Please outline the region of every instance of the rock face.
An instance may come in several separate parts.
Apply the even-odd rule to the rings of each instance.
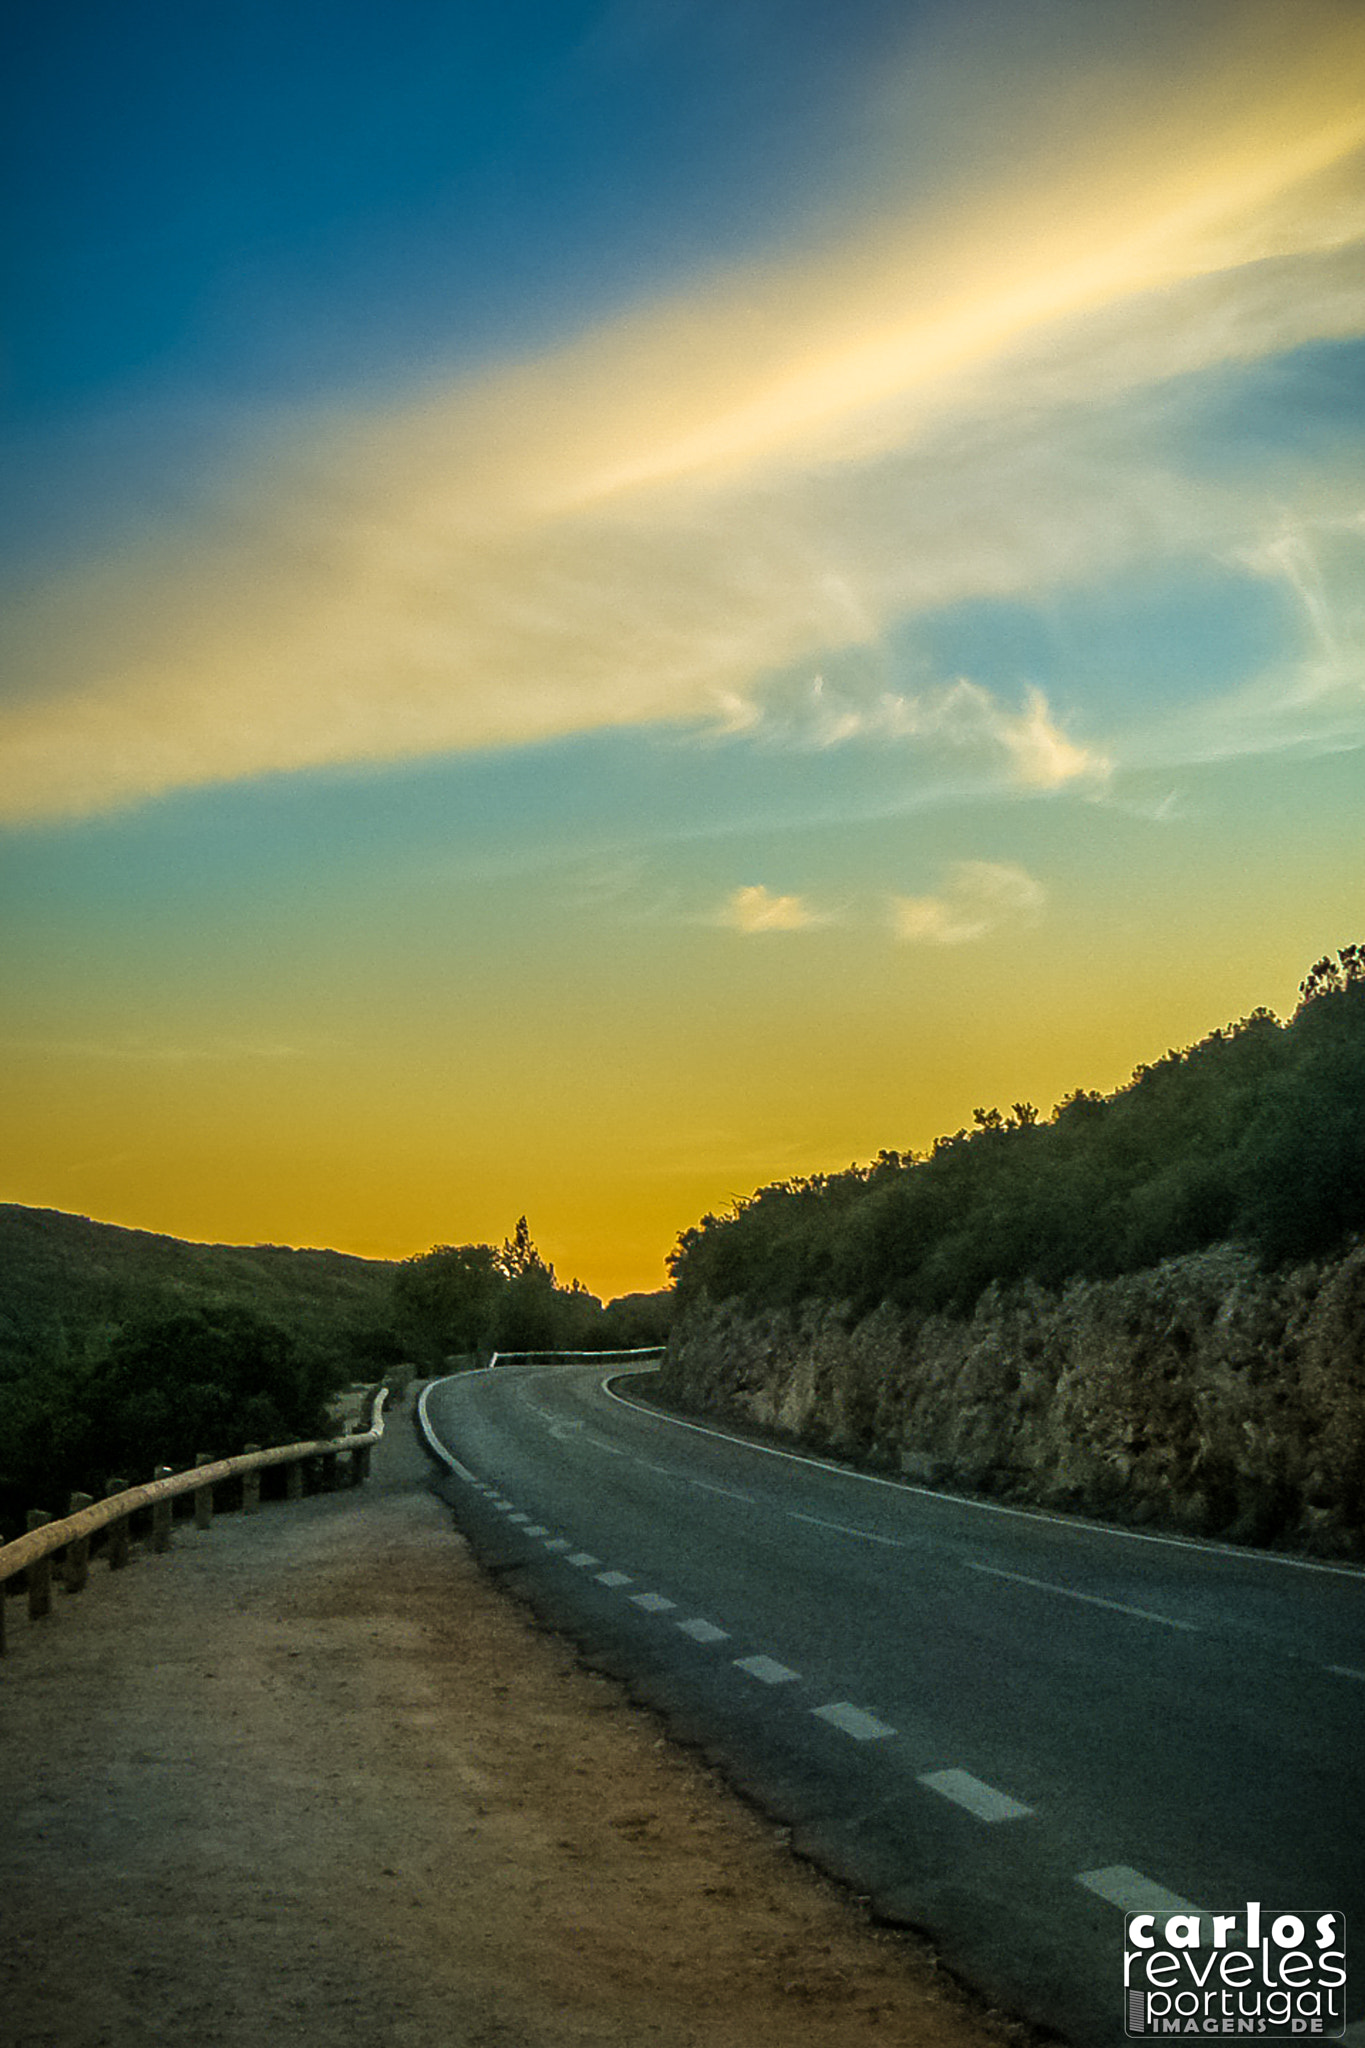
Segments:
[[[904,1316],[886,1305],[857,1322],[836,1303],[754,1314],[703,1299],[684,1314],[670,1342],[661,1389],[681,1405],[759,1424],[807,1444],[927,1482],[1239,1541],[1289,1543],[1328,1555],[1365,1556],[1365,1244],[1337,1261],[1262,1274],[1249,1256],[1225,1246],[1114,1280],[1075,1282],[1058,1295],[1029,1286],[986,1290],[970,1319]]]

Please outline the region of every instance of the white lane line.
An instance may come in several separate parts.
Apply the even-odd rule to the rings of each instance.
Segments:
[[[1334,1665],[1326,1667],[1329,1674],[1365,1683],[1365,1671],[1338,1665]]]
[[[765,1684],[774,1685],[796,1680],[800,1677],[797,1672],[762,1654],[746,1658],[734,1660],[737,1667]]]
[[[632,1602],[646,1612],[657,1613],[672,1611],[676,1608],[677,1603],[666,1597],[654,1592],[645,1592],[630,1596]]]
[[[608,1398],[655,1422],[705,1435],[754,1453],[802,1464],[849,1480],[935,1501],[957,1508],[998,1516],[1046,1523],[1065,1530],[1081,1530],[1122,1541],[1196,1550],[1245,1565],[1272,1565],[1350,1578],[1359,1583],[1365,1575],[1359,1565],[1334,1565],[1272,1551],[1260,1551],[1211,1540],[1153,1533],[1095,1521],[1084,1517],[969,1498],[957,1493],[862,1471],[853,1466],[813,1455],[756,1442],[752,1438],[689,1420],[619,1392],[611,1380],[626,1375],[610,1375],[598,1384]],[[431,1386],[451,1384],[447,1379]]]
[[[740,1502],[747,1505],[753,1505],[753,1495],[723,1486],[691,1478],[687,1482],[690,1488]]]
[[[1188,1632],[1198,1632],[1195,1624],[1137,1606],[1086,1593],[1059,1583],[1043,1580],[969,1560],[969,1569],[1038,1590],[1045,1591],[1124,1614]]]
[[[798,1521],[881,1545],[898,1549],[912,1547],[896,1539],[889,1538],[841,1523],[794,1511],[789,1511],[789,1518]]]
[[[1031,1813],[1032,1809],[960,1768],[919,1775],[918,1782],[954,1802],[983,1821],[992,1822],[1024,1817]]]
[[[704,1618],[694,1618],[676,1623],[679,1630],[699,1643],[713,1643],[729,1639],[728,1632],[718,1627]]]
[[[523,1531],[529,1537],[543,1537],[549,1534],[547,1525],[530,1524]]]
[[[508,1518],[510,1523],[518,1525],[528,1525],[531,1521],[531,1516],[523,1512],[514,1512],[509,1514]]]
[[[1117,1865],[1104,1867],[1078,1874],[1076,1882],[1106,1902],[1126,1912],[1182,1913],[1197,1914],[1201,1910],[1188,1900],[1151,1880],[1130,1866]]]
[[[569,1550],[571,1546],[569,1539],[555,1537],[546,1539],[543,1547],[549,1552],[563,1552]]]
[[[569,1557],[566,1561],[572,1566],[583,1568],[596,1566],[600,1561],[595,1555],[580,1551]]]
[[[813,1709],[814,1714],[859,1741],[882,1739],[895,1735],[895,1729],[848,1702],[835,1702]]]
[[[607,1570],[596,1574],[597,1582],[615,1590],[633,1583],[632,1577],[617,1570]]]
[[[504,1498],[498,1498],[492,1503],[497,1510],[504,1513],[509,1514],[514,1511],[515,1504]]]

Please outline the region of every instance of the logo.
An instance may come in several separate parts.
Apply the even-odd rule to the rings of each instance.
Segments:
[[[1342,2038],[1345,2028],[1344,1918],[1340,1912],[1271,1912],[1255,1900],[1241,1914],[1131,1913],[1125,1916],[1124,1979],[1125,2035],[1130,2040],[1251,2038],[1262,2041]]]

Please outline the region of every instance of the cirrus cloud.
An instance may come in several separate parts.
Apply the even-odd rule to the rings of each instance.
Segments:
[[[953,945],[969,944],[1003,930],[1034,926],[1042,916],[1047,895],[1042,885],[1016,864],[966,860],[953,865],[941,894],[930,896],[894,896],[891,901],[892,928],[902,942]]]

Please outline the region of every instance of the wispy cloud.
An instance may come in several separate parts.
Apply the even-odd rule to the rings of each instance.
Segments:
[[[1146,769],[1293,752],[1324,753],[1365,748],[1365,511],[1354,510],[1312,518],[1280,519],[1255,545],[1234,551],[1237,562],[1287,590],[1300,611],[1304,633],[1298,651],[1211,700],[1170,710],[1160,721],[1115,737],[1115,750],[1126,767]]]
[[[729,896],[715,920],[746,935],[765,933],[800,931],[829,921],[828,916],[813,909],[804,898],[795,894],[775,894],[762,884],[740,886]]]
[[[1074,741],[1058,726],[1042,689],[1029,687],[1018,709],[1005,704],[987,688],[964,677],[937,689],[923,692],[885,691],[862,698],[834,688],[819,674],[798,696],[774,692],[762,700],[756,697],[727,708],[722,721],[707,728],[707,736],[750,738],[764,743],[823,751],[859,741],[869,743],[901,742],[984,757],[1003,770],[1005,779],[1032,789],[1054,789],[1079,780],[1098,782],[1108,777],[1111,764],[1103,752]]]
[[[1062,50],[1051,104],[1068,132],[1065,154],[1043,139],[989,190],[965,180],[926,213],[918,199],[841,232],[825,246],[634,313],[556,353],[423,399],[272,437],[178,538],[151,538],[24,592],[11,620],[0,731],[0,818],[17,821],[97,811],[187,786],[348,761],[387,761],[615,726],[703,719],[719,702],[742,731],[762,678],[869,639],[917,609],[1086,578],[1155,552],[1255,545],[1265,517],[1237,488],[1185,483],[1116,426],[1113,406],[1162,380],[1364,330],[1365,124],[1357,89],[1365,23],[1354,10],[1315,0],[1271,11],[1215,9],[1178,88],[1142,75],[1111,82],[1086,133]],[[997,717],[960,694],[950,715],[989,725],[1020,783],[1045,789],[1099,769],[1038,699]],[[1011,100],[981,100],[982,134]],[[932,65],[913,88],[931,103]]]
[[[892,929],[903,942],[960,946],[989,936],[1001,930],[1032,927],[1041,919],[1046,899],[1043,887],[1022,868],[1012,864],[974,861],[957,863],[950,869],[943,891],[933,896],[895,896],[891,903]]]

